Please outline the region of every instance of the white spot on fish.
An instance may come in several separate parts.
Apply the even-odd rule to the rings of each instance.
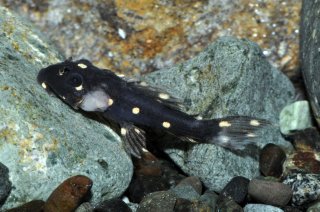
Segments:
[[[86,69],[87,67],[88,66],[82,63],[78,63],[80,64],[77,64],[77,66],[83,69]]]
[[[122,136],[126,135],[127,131],[125,128],[121,128],[121,135],[124,135]]]
[[[140,82],[140,85],[145,87],[149,85],[145,82]]]
[[[83,90],[83,86],[81,85],[74,88],[78,91],[79,91]]]
[[[231,125],[231,123],[227,121],[222,121],[220,122],[219,123],[219,127],[230,127]]]
[[[165,121],[163,123],[162,121],[162,126],[165,128],[170,128],[171,126],[171,124],[169,122]]]
[[[248,133],[246,136],[252,138],[257,136],[253,133]]]
[[[108,101],[108,106],[111,106],[113,103],[114,102],[113,99],[109,98]]]
[[[134,131],[139,134],[141,133],[139,129],[135,128],[134,127]]]
[[[132,113],[135,114],[139,114],[140,112],[140,108],[136,107],[135,106],[132,110]]]
[[[40,85],[45,89],[47,89],[47,86],[45,82],[44,82]]]
[[[251,126],[260,126],[260,122],[257,120],[251,120],[250,123]]]
[[[126,39],[126,33],[123,29],[119,28],[118,31],[119,36],[123,39]]]
[[[159,98],[166,100],[170,98],[171,97],[167,94],[163,93],[159,93],[158,97],[159,95]]]

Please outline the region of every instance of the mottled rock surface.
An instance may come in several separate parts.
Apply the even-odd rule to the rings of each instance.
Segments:
[[[271,206],[272,205],[256,204],[247,204],[244,208],[244,212],[259,212],[257,211],[262,212],[284,212],[283,210],[277,207]]]
[[[10,208],[35,199],[46,200],[55,187],[65,179],[73,175],[83,174],[91,178],[95,182],[92,189],[94,202],[101,201],[101,197],[110,198],[121,194],[129,184],[132,174],[132,162],[122,149],[119,137],[111,130],[103,125],[91,120],[72,110],[58,99],[50,96],[36,82],[37,72],[43,67],[61,60],[58,53],[35,31],[31,25],[14,16],[11,12],[0,6],[0,100],[0,162],[7,166],[10,172],[10,179],[14,187],[3,208]]]
[[[319,126],[320,122],[320,91],[319,87],[320,81],[320,72],[319,68],[320,64],[320,57],[319,53],[320,43],[320,18],[319,14],[320,2],[317,0],[303,0],[302,7],[301,15],[300,32],[300,52],[301,70],[304,77],[305,85],[310,98],[309,99],[312,108],[316,119]]]
[[[294,91],[292,84],[284,75],[270,65],[265,59],[259,47],[255,44],[247,40],[240,40],[230,37],[223,37],[210,46],[206,50],[193,59],[165,70],[149,74],[145,79],[149,84],[167,90],[171,95],[181,99],[187,107],[186,111],[191,114],[199,114],[206,118],[214,118],[232,115],[249,115],[267,119],[278,125],[278,117],[282,108],[293,101]],[[172,139],[163,139],[159,143],[176,163],[189,175],[198,176],[204,184],[212,190],[219,191],[235,176],[243,176],[249,179],[259,175],[258,161],[254,157],[258,156],[256,151],[244,151],[236,154],[217,146],[204,144],[200,145],[192,145],[178,144]],[[285,148],[291,148],[291,144],[283,140],[278,128],[272,125],[268,129],[261,131],[260,136],[256,143],[261,147],[268,143],[275,143]]]

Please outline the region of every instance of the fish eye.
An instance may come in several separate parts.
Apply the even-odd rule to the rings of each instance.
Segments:
[[[69,77],[69,81],[70,85],[74,87],[78,87],[82,85],[83,81],[82,76],[79,74],[75,73],[73,74]]]

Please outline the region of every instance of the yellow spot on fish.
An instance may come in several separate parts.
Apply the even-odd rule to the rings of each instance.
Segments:
[[[124,75],[119,73],[115,74],[119,77],[123,78],[124,77],[126,76]]]
[[[253,133],[249,133],[245,136],[250,137],[252,138],[257,136]]]
[[[227,121],[222,121],[220,122],[219,123],[219,127],[230,127],[231,125],[231,123]]]
[[[157,96],[159,96],[159,98],[166,100],[170,98],[170,96],[169,95],[164,93],[161,93]]]
[[[78,91],[81,91],[83,88],[83,86],[81,85],[74,88]]]
[[[163,123],[162,121],[162,126],[165,128],[170,128],[171,124],[169,122],[165,121]]]
[[[140,108],[136,107],[135,106],[132,110],[132,113],[135,114],[139,114],[140,112]]]
[[[108,102],[108,106],[110,106],[114,103],[113,99],[109,98],[107,104]]]
[[[251,126],[259,126],[261,123],[257,120],[251,120],[250,123]]]
[[[47,89],[47,86],[45,82],[44,82],[40,85],[45,89]]]
[[[134,127],[135,132],[139,134],[141,133],[139,129],[135,128]]]
[[[82,63],[78,63],[80,64],[77,64],[77,66],[83,69],[86,69],[87,67],[88,66]]]
[[[125,128],[121,128],[121,132],[120,130],[121,134],[122,135],[124,135],[122,136],[126,135],[127,131]]]

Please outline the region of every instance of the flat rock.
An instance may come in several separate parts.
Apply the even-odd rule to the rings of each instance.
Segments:
[[[247,204],[244,208],[244,212],[284,212],[283,210],[277,207],[271,206],[272,205],[256,204]]]
[[[10,179],[14,188],[2,209],[7,209],[17,206],[35,199],[46,200],[52,191],[64,180],[71,176],[81,174],[89,177],[94,183],[92,189],[93,197],[92,202],[98,202],[105,198],[111,198],[122,194],[130,182],[133,170],[131,161],[121,146],[120,138],[109,128],[85,117],[81,114],[74,111],[57,98],[48,95],[36,81],[37,74],[40,69],[50,64],[58,62],[62,59],[54,48],[47,43],[44,36],[36,32],[32,26],[3,7],[0,7],[0,24],[2,28],[0,35],[0,101],[0,162],[9,168]]]
[[[254,43],[247,40],[240,40],[230,37],[224,37],[219,39],[196,57],[186,62],[167,69],[149,74],[143,79],[151,85],[167,91],[172,95],[182,100],[186,106],[186,112],[193,114],[199,114],[207,119],[235,115],[248,115],[266,119],[278,125],[279,114],[284,106],[293,102],[294,92],[293,86],[286,76],[271,66],[264,57],[260,48]],[[212,190],[220,192],[227,183],[235,176],[242,176],[250,179],[259,175],[259,165],[257,159],[257,151],[244,151],[236,153],[214,145],[205,144],[195,145],[177,144],[174,139],[163,139],[159,144],[165,151],[182,170],[192,176],[198,176],[205,185]],[[272,126],[260,132],[260,136],[256,142],[261,148],[268,143],[274,143],[286,148],[292,148],[291,144],[283,139],[277,126]]]

